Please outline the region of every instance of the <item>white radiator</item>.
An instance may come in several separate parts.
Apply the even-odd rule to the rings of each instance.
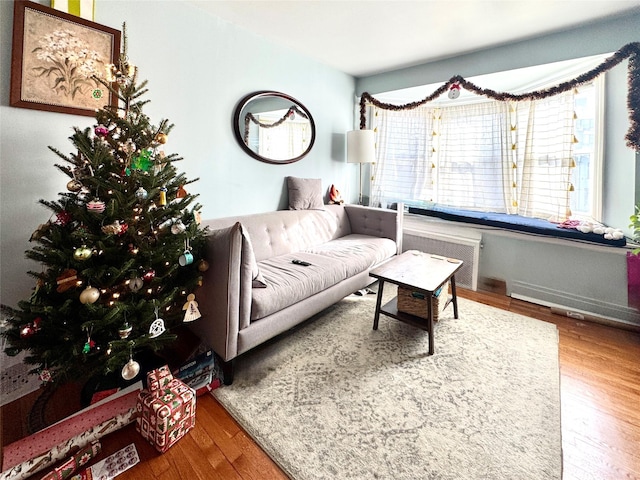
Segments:
[[[468,289],[477,290],[478,279],[479,257],[481,245],[481,234],[474,232],[468,236],[462,236],[455,233],[449,233],[440,228],[430,228],[430,224],[408,225],[406,221],[403,231],[403,242],[402,246],[403,252],[409,250],[415,250],[463,260],[463,267],[455,274],[456,285]]]

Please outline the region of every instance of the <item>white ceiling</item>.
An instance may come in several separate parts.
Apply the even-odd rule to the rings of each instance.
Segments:
[[[471,52],[589,23],[602,18],[640,12],[640,0],[368,0],[186,0],[233,24],[251,31],[276,43],[300,52],[321,62],[354,76],[364,76]]]

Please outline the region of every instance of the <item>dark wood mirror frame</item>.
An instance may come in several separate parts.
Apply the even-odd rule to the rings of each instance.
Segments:
[[[309,111],[304,105],[294,98],[281,92],[273,91],[256,91],[242,98],[237,105],[233,117],[233,128],[235,137],[242,149],[252,157],[261,161],[272,164],[289,164],[300,160],[309,153],[315,141],[316,134],[314,121]],[[247,116],[252,115],[250,111],[247,111],[247,107],[251,102],[271,98],[283,100],[291,105],[284,117],[274,125],[279,124],[285,120],[292,112],[308,120],[311,131],[311,137],[305,150],[295,157],[283,159],[276,159],[263,156],[251,149],[245,140],[245,122]],[[253,120],[255,124],[258,121]]]

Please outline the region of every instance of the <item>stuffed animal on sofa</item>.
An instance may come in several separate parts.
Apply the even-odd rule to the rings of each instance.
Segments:
[[[336,187],[332,184],[329,191],[329,204],[343,204],[344,202],[340,193]]]

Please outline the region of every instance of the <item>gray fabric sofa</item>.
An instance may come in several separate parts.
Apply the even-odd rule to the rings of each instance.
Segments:
[[[401,252],[402,226],[402,209],[388,210],[352,205],[326,205],[322,210],[286,210],[204,221],[203,225],[209,227],[207,242],[207,257],[210,267],[204,274],[203,285],[195,294],[202,317],[188,326],[221,358],[225,384],[233,382],[233,360],[241,354],[286,331],[348,295],[366,287],[375,280],[367,274],[371,269]],[[310,264],[306,266],[295,264],[292,260],[301,260]]]

